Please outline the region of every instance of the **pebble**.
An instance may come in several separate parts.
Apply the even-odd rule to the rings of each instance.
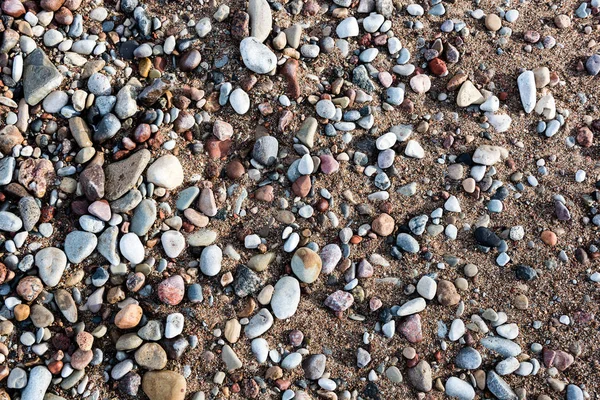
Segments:
[[[289,318],[295,314],[300,300],[300,284],[294,277],[282,277],[275,285],[273,295],[271,299],[271,307],[276,318],[281,319],[285,319]]]
[[[245,67],[258,74],[267,74],[275,68],[277,60],[275,54],[267,47],[254,37],[248,37],[241,41],[240,46],[240,51]]]

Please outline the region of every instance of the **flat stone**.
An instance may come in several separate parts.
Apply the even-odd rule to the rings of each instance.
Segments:
[[[64,78],[63,76],[40,48],[36,48],[24,59],[23,84],[24,98],[29,105],[36,105],[42,101],[47,95],[60,86]]]
[[[126,159],[117,162],[111,163],[105,168],[106,183],[105,190],[105,198],[110,201],[118,199],[134,187],[149,161],[152,153],[146,149],[142,149],[132,155]]]
[[[534,110],[536,103],[536,90],[535,77],[533,71],[525,71],[519,75],[517,81],[521,102],[526,113],[530,113]]]
[[[21,394],[21,400],[38,400],[43,399],[50,384],[52,379],[52,375],[50,371],[44,366],[35,366],[30,372],[27,385]]]
[[[267,309],[263,308],[256,314],[251,318],[248,324],[244,329],[245,334],[248,339],[253,339],[258,337],[270,329],[273,324],[273,317]]]
[[[97,238],[95,234],[89,232],[79,231],[72,231],[65,237],[64,250],[70,262],[75,264],[80,263],[86,259],[95,249],[97,245]]]
[[[187,386],[185,378],[177,372],[165,370],[166,371],[153,371],[145,373],[142,380],[142,389],[149,398],[151,400],[184,400]]]

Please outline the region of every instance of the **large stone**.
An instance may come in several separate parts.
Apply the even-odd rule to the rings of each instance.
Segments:
[[[295,314],[300,300],[300,285],[297,279],[289,276],[282,277],[275,285],[274,292],[271,301],[271,307],[276,318],[281,319],[289,318]]]
[[[30,372],[27,385],[21,394],[21,400],[39,400],[43,399],[46,392],[50,384],[52,379],[52,375],[48,369],[44,366],[36,366]]]
[[[13,147],[19,144],[23,141],[23,137],[20,131],[13,125],[8,125],[0,130],[0,152],[6,155],[11,153]]]
[[[151,400],[184,400],[186,392],[186,381],[184,377],[176,372],[167,370],[165,371],[148,372],[144,374],[142,382],[142,388],[144,392],[149,398]]]
[[[273,70],[276,67],[277,59],[274,53],[266,46],[254,37],[248,37],[240,42],[240,52],[245,66],[252,71],[261,74],[266,74]]]
[[[67,257],[63,251],[54,247],[47,247],[37,252],[35,256],[35,264],[37,267],[39,272],[39,276],[46,285],[52,287],[56,286],[59,282],[67,263]]]
[[[40,48],[36,48],[25,58],[24,65],[23,84],[24,98],[29,105],[36,105],[40,102],[51,92],[60,86],[64,78],[63,76]]]
[[[126,159],[108,165],[105,170],[106,181],[105,194],[105,198],[110,201],[118,199],[135,186],[140,176],[150,160],[151,155],[150,151],[146,149],[142,149]]]
[[[272,12],[269,3],[265,0],[249,0],[248,13],[250,17],[250,34],[259,41],[264,42],[269,35],[272,29]]]
[[[183,169],[177,157],[169,154],[159,158],[149,167],[146,175],[148,181],[160,187],[163,187],[169,190],[174,189],[183,183],[184,177]]]

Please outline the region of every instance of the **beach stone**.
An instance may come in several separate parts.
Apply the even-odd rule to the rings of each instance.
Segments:
[[[431,368],[428,362],[422,359],[416,366],[408,369],[408,379],[412,386],[419,391],[424,392],[428,392],[432,390],[432,375]]]
[[[340,39],[344,39],[350,37],[359,36],[359,26],[357,21],[355,17],[348,17],[339,23],[336,28],[336,34]]]
[[[316,355],[311,355],[305,358],[302,363],[302,367],[304,371],[304,375],[306,379],[315,380],[320,379],[323,375],[325,371],[326,365],[326,356],[323,354],[314,354]]]
[[[418,94],[423,94],[428,92],[431,88],[431,80],[428,75],[423,74],[419,74],[412,77],[409,83],[413,91]]]
[[[222,256],[222,252],[220,248],[216,245],[211,245],[204,248],[201,255],[200,260],[200,269],[204,275],[209,276],[216,276],[220,272],[221,268]]]
[[[403,304],[397,311],[397,315],[401,317],[410,315],[418,313],[422,311],[426,308],[426,301],[420,297],[415,299],[410,300]]]
[[[164,303],[173,306],[179,304],[183,299],[185,294],[185,290],[184,281],[181,275],[174,275],[162,281],[158,286],[157,290],[159,299]]]
[[[586,60],[585,67],[589,75],[595,76],[599,74],[600,72],[600,55],[598,54],[593,54]]]
[[[248,4],[248,14],[250,18],[250,35],[260,42],[264,42],[271,32],[273,19],[270,4],[265,0],[250,0]]]
[[[0,231],[12,232],[16,232],[20,230],[23,226],[23,221],[16,215],[10,212],[6,211],[0,211]]]
[[[329,274],[333,272],[336,266],[342,258],[342,252],[338,244],[329,244],[324,246],[319,254],[322,261],[322,267],[321,272],[324,274]]]
[[[406,252],[411,253],[417,253],[420,249],[419,243],[413,237],[408,234],[404,233],[399,233],[396,239],[396,245]]]
[[[487,247],[497,247],[501,245],[502,241],[497,235],[488,228],[484,227],[479,227],[474,231],[474,236],[477,242],[481,245]]]
[[[160,187],[163,187],[169,190],[175,189],[183,183],[184,177],[183,169],[178,158],[169,154],[161,157],[151,164],[147,171],[146,176],[148,181]]]
[[[252,157],[261,164],[267,166],[271,166],[276,162],[277,158],[278,150],[279,146],[276,138],[271,136],[264,136],[257,139],[253,148]]]
[[[472,385],[465,381],[456,377],[450,377],[446,382],[445,389],[448,396],[462,400],[471,400],[475,398],[475,392]]]
[[[552,350],[548,348],[544,348],[543,355],[544,364],[545,364],[547,368],[554,367],[561,371],[563,371],[570,367],[574,361],[574,357],[570,354],[566,352],[559,350]]]
[[[21,394],[21,400],[36,400],[43,399],[50,384],[52,379],[52,374],[47,367],[38,365],[32,368],[27,381],[27,385]]]
[[[161,370],[166,366],[167,362],[167,354],[163,348],[159,344],[155,343],[144,343],[135,353],[135,360],[137,364],[143,368],[150,370]]]
[[[418,343],[423,340],[421,318],[419,314],[408,315],[398,326],[398,331],[411,343]]]
[[[78,312],[76,304],[71,294],[67,291],[63,289],[58,289],[54,294],[55,301],[59,309],[63,315],[69,322],[73,323],[77,322]]]
[[[287,319],[294,315],[297,309],[300,299],[300,285],[297,279],[289,276],[284,276],[274,285],[274,292],[271,301],[271,307],[276,318],[281,319]]]
[[[105,169],[106,182],[105,187],[105,198],[110,201],[118,199],[134,187],[149,161],[152,153],[146,149],[142,149],[132,155],[126,159],[116,162],[110,163]]]
[[[434,279],[426,275],[424,275],[417,284],[416,288],[418,293],[424,298],[428,300],[432,300],[435,296],[437,289],[437,284]]]
[[[120,329],[130,329],[136,327],[139,323],[141,319],[143,314],[143,310],[140,306],[136,304],[130,303],[124,307],[116,314],[114,322],[116,326]]]
[[[29,105],[36,105],[42,101],[47,95],[60,86],[64,78],[63,76],[40,48],[36,48],[24,59],[23,78],[23,84],[24,98]]]
[[[521,102],[526,113],[531,113],[534,109],[536,105],[536,90],[535,77],[533,71],[525,71],[518,76],[517,82],[520,95]]]
[[[242,115],[247,113],[250,107],[250,100],[248,95],[245,91],[240,88],[236,88],[230,95],[229,100],[232,107],[236,113]]]
[[[484,102],[484,99],[480,91],[475,87],[471,81],[466,80],[460,88],[456,98],[456,102],[459,107],[467,107],[473,104],[480,104]]]
[[[150,400],[184,400],[187,386],[185,378],[177,372],[165,370],[163,371],[151,371],[145,373],[142,379],[142,390],[147,395]]]
[[[499,337],[494,337],[490,336],[481,339],[480,342],[484,347],[498,354],[503,357],[517,357],[521,352],[521,347],[517,344],[510,340]]]
[[[38,269],[39,276],[46,285],[52,287],[56,286],[59,282],[65,269],[67,262],[67,255],[61,250],[54,247],[47,247],[37,252],[35,256],[35,264]]]
[[[16,290],[18,295],[26,301],[29,302],[35,300],[42,291],[44,287],[42,282],[39,278],[32,276],[26,276],[21,279],[18,284]]]
[[[179,256],[185,247],[185,237],[178,231],[171,230],[162,234],[161,238],[161,242],[166,255],[171,258],[175,258]]]
[[[327,297],[324,303],[325,305],[335,312],[342,312],[348,309],[354,302],[354,296],[350,293],[346,292],[342,290],[338,290]]]
[[[97,238],[95,234],[89,232],[79,231],[73,231],[66,236],[64,246],[64,251],[71,263],[80,263],[86,259],[95,249],[97,245]]]
[[[238,297],[243,298],[248,296],[258,291],[261,284],[261,280],[259,276],[253,271],[245,266],[240,265],[237,270],[234,282],[234,291]]]
[[[258,337],[270,329],[273,324],[273,317],[269,311],[265,308],[262,308],[259,312],[252,317],[249,322],[244,329],[245,334],[248,339],[253,339]]]
[[[517,396],[508,384],[497,373],[493,371],[488,371],[486,379],[486,387],[497,399],[502,400],[516,400],[519,398]]]
[[[482,362],[482,358],[479,352],[475,349],[471,347],[463,347],[458,353],[455,359],[455,363],[458,368],[472,370],[479,368]]]
[[[31,306],[30,318],[34,326],[38,328],[44,328],[53,324],[54,320],[55,320],[54,315],[52,312],[43,306],[38,304],[33,304],[35,305]]]
[[[0,160],[0,186],[4,186],[9,184],[12,180],[16,165],[16,159],[13,157],[5,157]]]
[[[276,66],[277,59],[274,53],[266,46],[254,37],[247,37],[240,42],[240,51],[245,67],[258,74],[266,74],[273,70]]]
[[[439,280],[437,288],[437,298],[438,302],[444,306],[452,306],[457,304],[460,300],[460,295],[457,293],[455,285],[451,282],[446,280]]]
[[[233,349],[228,345],[224,345],[222,351],[222,359],[225,364],[228,371],[233,371],[242,367],[243,365],[241,361]]]
[[[139,264],[143,262],[145,256],[145,252],[144,247],[139,238],[135,233],[130,232],[122,236],[119,242],[119,248],[122,255],[133,264]]]
[[[322,268],[322,263],[321,259],[317,253],[306,247],[297,249],[291,260],[291,266],[292,270],[299,280],[306,283],[313,283],[318,277]]]
[[[0,129],[0,151],[4,154],[10,154],[14,146],[21,144],[23,141],[23,137],[21,133],[17,127],[13,125],[8,125]]]

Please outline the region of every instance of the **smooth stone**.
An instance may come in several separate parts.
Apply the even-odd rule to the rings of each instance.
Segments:
[[[105,168],[106,183],[105,188],[105,198],[110,201],[118,199],[134,187],[149,161],[151,156],[150,150],[142,149],[126,159],[110,164]]]
[[[336,33],[340,39],[344,39],[350,37],[359,36],[359,26],[357,21],[355,17],[348,17],[340,22],[336,28]]]
[[[134,233],[139,236],[143,236],[147,234],[153,225],[156,220],[157,216],[157,211],[156,202],[151,199],[143,199],[135,209],[130,224],[129,231]]]
[[[536,90],[535,77],[533,71],[525,71],[518,76],[517,83],[520,95],[521,102],[526,113],[530,113],[534,110],[536,103]]]
[[[247,37],[240,42],[240,52],[245,66],[252,71],[259,74],[266,74],[272,71],[276,67],[277,59],[274,53],[266,46],[254,37]]]
[[[474,370],[480,367],[482,360],[480,353],[475,349],[471,347],[463,347],[458,353],[455,359],[455,365],[459,368],[463,369]]]
[[[518,398],[512,389],[497,373],[493,371],[488,371],[486,381],[486,386],[489,391],[499,400],[517,400]]]
[[[291,266],[292,270],[299,280],[306,283],[313,283],[318,277],[322,268],[322,263],[321,259],[317,253],[307,247],[297,249],[291,261]]]
[[[522,350],[520,346],[516,343],[510,340],[498,337],[490,337],[481,338],[480,342],[483,346],[489,350],[493,351],[503,357],[515,357],[521,354]]]
[[[23,84],[24,98],[29,105],[35,105],[42,101],[47,95],[60,86],[64,78],[62,74],[58,71],[52,62],[41,49],[36,48],[24,59],[23,78]]]
[[[44,366],[40,366],[38,365],[32,369],[29,375],[28,381],[27,385],[21,394],[21,400],[38,400],[43,399],[46,392],[50,384],[52,379],[52,375],[50,371]]]
[[[271,307],[276,318],[281,319],[289,318],[295,314],[300,300],[300,285],[297,279],[289,276],[284,276],[275,285],[273,294],[271,300]]]
[[[471,400],[475,398],[475,392],[473,386],[467,382],[463,380],[456,377],[450,377],[446,382],[445,388],[447,396],[458,398],[460,400]]]
[[[246,326],[244,330],[245,334],[248,339],[253,339],[258,337],[270,329],[273,324],[273,317],[269,311],[265,307],[256,314],[251,318],[249,322]]]
[[[75,264],[80,263],[88,257],[95,249],[97,245],[97,238],[95,234],[89,232],[79,231],[72,231],[65,237],[64,250],[70,262]]]
[[[260,42],[264,42],[272,31],[272,21],[273,21],[271,8],[269,4],[266,0],[250,0],[248,4],[248,14],[250,17],[250,22],[249,24],[251,36]]]
[[[151,164],[146,173],[146,177],[148,181],[155,184],[156,186],[163,187],[169,191],[178,187],[183,183],[184,177],[183,169],[177,157],[173,155],[168,154],[159,158]]]
[[[119,243],[119,248],[122,255],[129,261],[133,264],[139,264],[143,262],[145,255],[144,251],[144,247],[139,238],[135,233],[130,232],[122,236]]]
[[[170,230],[161,234],[161,243],[166,255],[171,258],[177,258],[185,248],[185,237],[179,232],[174,230]]]
[[[201,254],[199,263],[200,265],[200,269],[204,275],[209,276],[216,276],[221,270],[222,256],[222,252],[220,248],[216,245],[212,245],[205,247]]]
[[[47,286],[54,287],[59,283],[67,263],[67,255],[61,250],[54,247],[47,247],[37,252],[35,256],[35,262],[40,277]]]

